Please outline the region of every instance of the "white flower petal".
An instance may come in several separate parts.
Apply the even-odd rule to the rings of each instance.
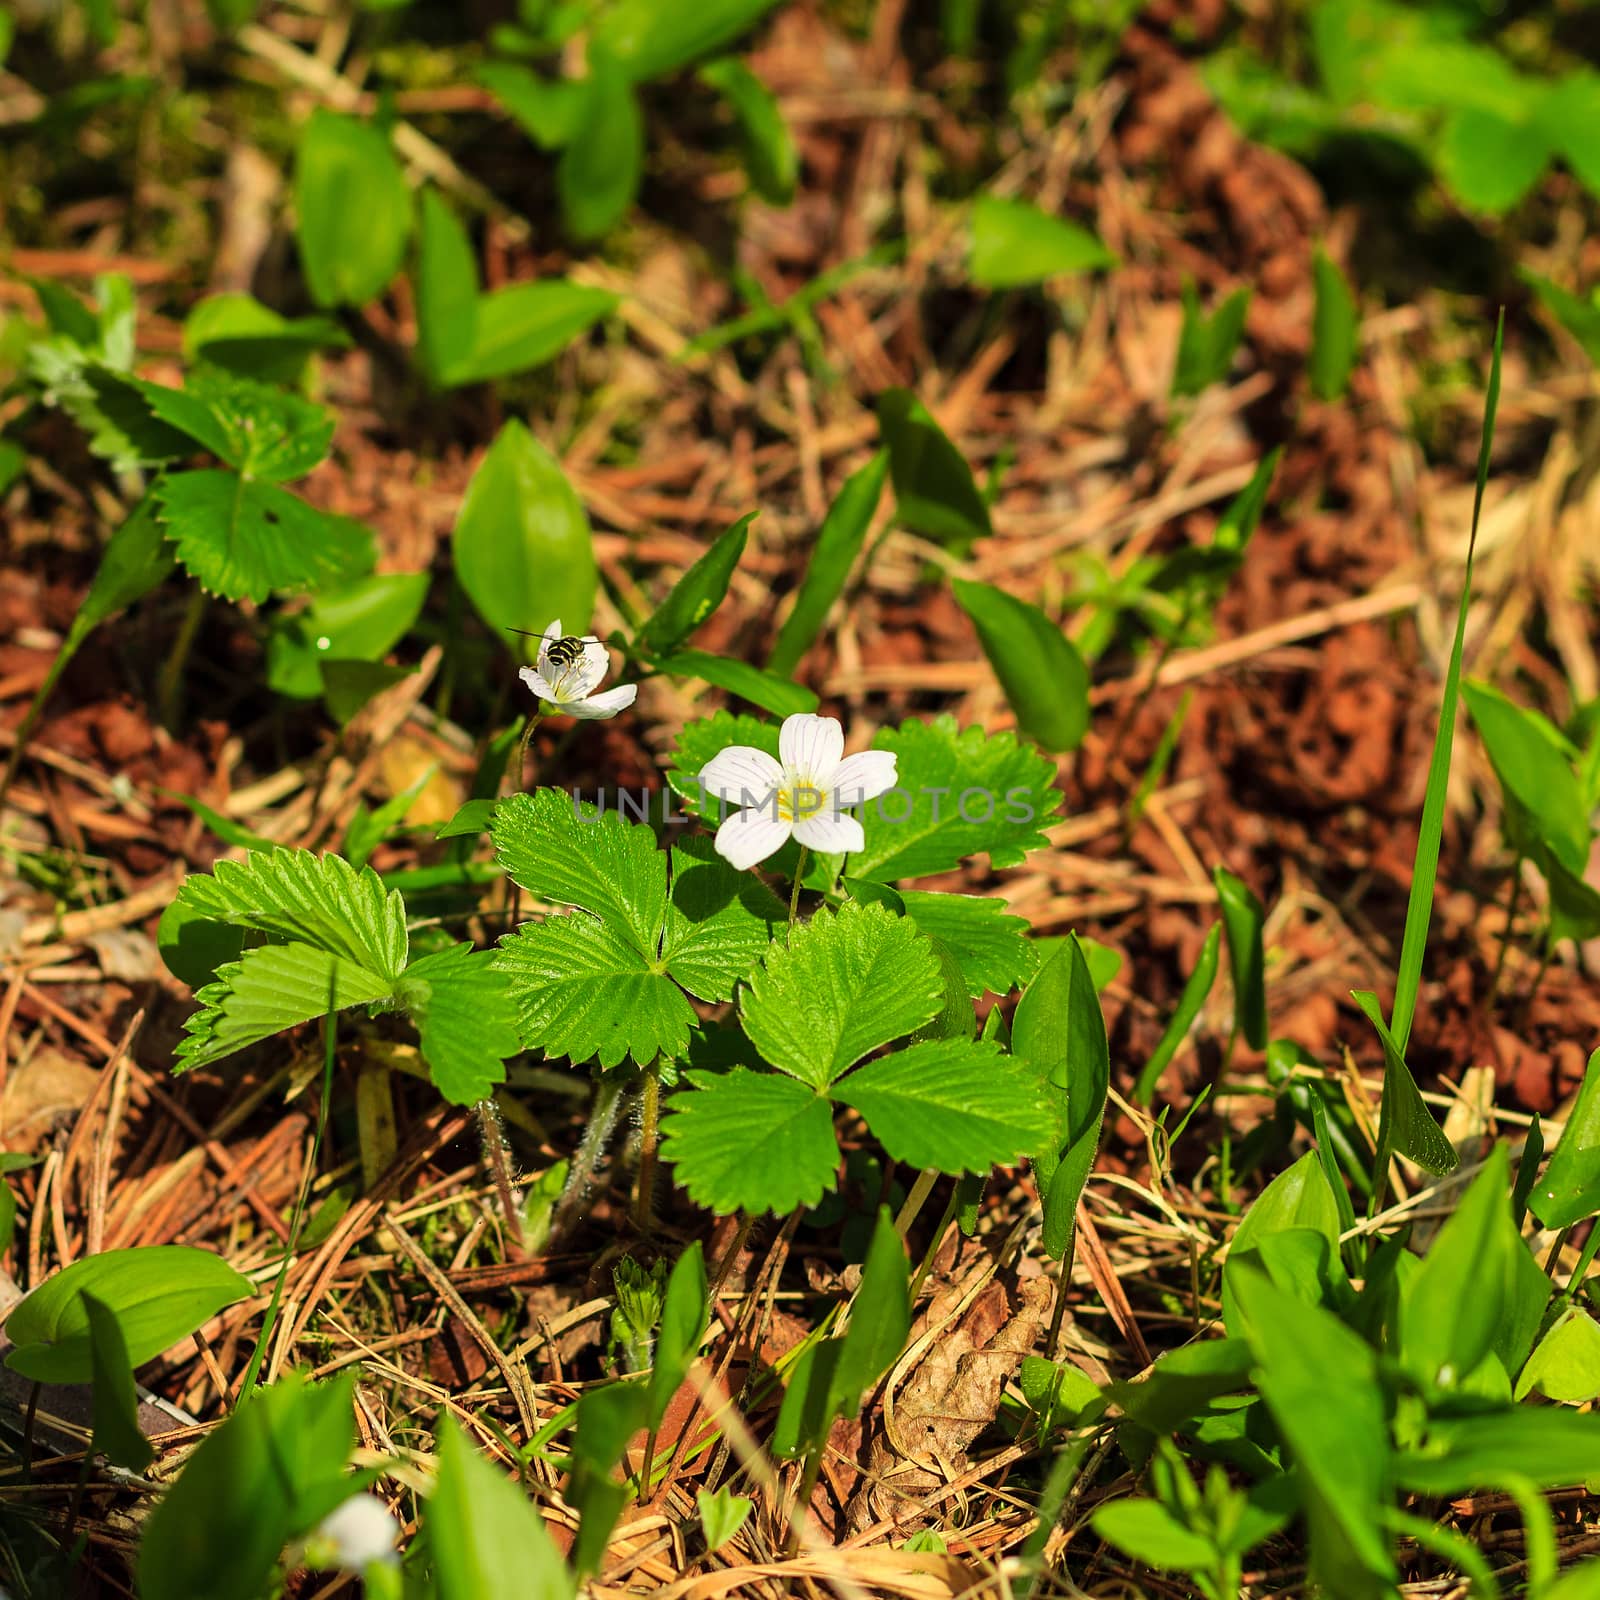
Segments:
[[[575,717],[587,720],[606,719],[612,717],[633,704],[637,693],[637,684],[619,686],[596,695],[566,703],[563,709]]]
[[[581,686],[579,696],[587,696],[604,678],[609,670],[610,662],[606,647],[598,639],[584,643],[583,654],[570,670],[574,683]]]
[[[861,823],[853,816],[843,812],[837,813],[825,809],[794,825],[793,833],[798,842],[819,853],[836,854],[854,854],[865,848],[864,832]]]
[[[396,1539],[399,1531],[395,1520],[385,1505],[373,1495],[362,1492],[345,1501],[318,1524],[315,1537],[328,1541],[341,1569],[358,1574],[374,1562],[391,1562],[397,1560]]]
[[[537,658],[540,670],[544,673],[548,668],[548,648],[555,640],[561,636],[561,623],[559,618],[552,620],[543,633]]]
[[[775,818],[770,812],[757,808],[734,812],[722,822],[715,837],[715,849],[737,870],[746,870],[765,860],[781,848],[791,834],[791,825]]]
[[[837,806],[847,807],[878,797],[893,788],[897,781],[897,758],[892,752],[869,750],[845,757],[835,772],[832,787]]]
[[[730,746],[713,757],[698,774],[698,781],[704,795],[747,806],[755,805],[767,799],[783,780],[783,770],[772,756],[754,747]]]
[[[518,674],[526,685],[541,701],[555,702],[555,691],[539,671],[532,667],[523,667]]]
[[[795,714],[785,719],[780,730],[780,757],[787,774],[825,791],[832,789],[831,781],[843,755],[844,739],[841,724],[835,719],[809,714]]]

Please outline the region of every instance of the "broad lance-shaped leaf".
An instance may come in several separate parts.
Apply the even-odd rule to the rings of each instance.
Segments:
[[[480,615],[515,649],[531,656],[539,635],[550,622],[559,618],[567,635],[582,635],[588,627],[598,580],[588,516],[554,455],[515,418],[506,422],[472,477],[457,517],[452,543],[457,578]]]
[[[877,409],[880,431],[890,458],[890,471],[895,491],[897,520],[907,529],[960,550],[992,532],[988,506],[963,456],[914,394],[904,389],[892,389],[880,397]]]
[[[593,28],[593,39],[612,56],[632,81],[642,82],[659,78],[726,48],[748,31],[775,4],[774,0],[662,0],[614,0],[599,13]]]
[[[93,1294],[116,1318],[131,1368],[143,1365],[198,1329],[223,1308],[253,1293],[251,1283],[215,1254],[187,1246],[167,1245],[108,1251],[80,1259],[45,1281],[16,1304],[4,1322],[6,1336],[15,1347],[6,1357],[6,1366],[36,1381],[47,1383],[90,1383],[93,1378],[90,1313],[84,1297]]]
[[[1244,330],[1251,294],[1249,286],[1240,288],[1224,299],[1209,317],[1202,310],[1194,284],[1186,278],[1182,287],[1184,313],[1172,386],[1173,396],[1197,395],[1212,384],[1223,381],[1227,377]]]
[[[311,296],[320,307],[361,306],[381,294],[400,267],[412,224],[410,191],[387,130],[319,108],[304,127],[296,157],[294,183],[297,240]]]
[[[579,241],[587,243],[599,239],[624,218],[637,193],[644,156],[644,125],[639,99],[628,76],[595,35],[591,34],[587,54],[589,73],[582,83],[584,96],[571,137],[562,150],[557,165],[557,186],[567,230]]]
[[[1036,1075],[1023,1063],[1008,1058],[993,1044],[963,1038],[927,1041],[865,1064],[833,1087],[836,1098],[862,1112],[876,1138],[894,1159],[917,1169],[933,1168],[946,1173],[988,1173],[993,1166],[1014,1162],[1037,1137],[1038,1129],[1050,1120],[1050,1109]]]
[[[1378,1033],[1385,1053],[1385,1075],[1380,1110],[1378,1148],[1375,1163],[1375,1194],[1381,1190],[1389,1157],[1395,1152],[1435,1175],[1447,1174],[1457,1166],[1460,1159],[1428,1109],[1389,1028],[1384,1023],[1377,995],[1363,990],[1352,995]]]
[[[276,484],[245,478],[230,470],[185,471],[162,479],[153,490],[161,523],[182,567],[207,591],[231,600],[249,599],[259,604],[276,594],[319,589],[354,580],[372,568],[375,550],[371,532],[353,520],[321,513]]]
[[[888,451],[880,449],[864,466],[851,475],[830,505],[793,607],[781,628],[768,665],[770,671],[789,676],[820,632],[833,605],[842,592],[878,508],[889,469]]]
[[[93,1449],[104,1454],[113,1464],[141,1473],[153,1460],[153,1450],[138,1427],[138,1399],[132,1375],[132,1365],[117,1313],[87,1289],[80,1296],[88,1318],[91,1360],[93,1365]]]
[[[268,853],[252,852],[242,864],[219,860],[211,874],[190,875],[176,898],[207,919],[314,946],[393,983],[405,967],[407,948],[405,909],[399,890],[386,891],[378,874],[367,867],[358,873],[340,857],[301,850],[278,850]]]
[[[675,1179],[693,1201],[719,1215],[777,1213],[813,1206],[835,1185],[840,1154],[833,1128],[831,1103],[808,1085],[785,1075],[736,1067],[726,1073],[692,1070],[683,1075],[690,1087],[669,1095],[661,1125],[663,1159],[673,1166]]]
[[[344,957],[302,942],[246,950],[238,960],[218,967],[215,979],[194,995],[200,1008],[184,1023],[185,1035],[174,1049],[174,1071],[183,1072],[211,1064],[289,1028],[351,1006],[386,1001],[394,991],[394,980],[356,965]]]
[[[752,512],[737,520],[683,575],[638,633],[638,645],[654,655],[670,655],[694,633],[721,604],[726,595],[734,571],[745,549],[750,526],[756,514]]]
[[[1600,1211],[1600,1048],[1589,1057],[1580,1089],[1543,1177],[1535,1182],[1527,1203],[1546,1229],[1565,1228]]]
[[[1312,344],[1310,358],[1310,383],[1314,396],[1323,401],[1335,400],[1345,392],[1358,352],[1358,310],[1349,286],[1337,265],[1319,247],[1313,261],[1315,295]]]
[[[447,387],[478,383],[532,370],[549,362],[615,309],[620,298],[612,292],[562,279],[548,279],[535,282],[514,284],[479,297],[475,304],[472,341],[464,350],[447,357],[440,371],[440,381]]]
[[[708,1292],[703,1251],[699,1240],[692,1241],[675,1262],[664,1293],[660,1322],[656,1333],[649,1388],[648,1411],[653,1425],[659,1426],[673,1397],[687,1375],[705,1335],[708,1318],[707,1302]]]
[[[1095,1159],[1109,1086],[1109,1049],[1100,1002],[1080,943],[1075,934],[1040,970],[1019,1003],[1013,1022],[1012,1052],[1031,1068],[1055,1113],[1039,1125],[1046,1141],[1032,1152],[1044,1210],[1043,1240],[1047,1253],[1063,1261],[1069,1273],[1075,1238],[1076,1210]]]
[[[988,289],[1011,288],[1043,282],[1061,275],[1117,266],[1119,260],[1093,233],[1024,201],[984,194],[973,204],[970,273],[973,282]]]
[[[954,579],[951,585],[956,598],[976,626],[981,645],[1004,690],[1021,729],[1052,753],[1073,750],[1080,744],[1089,725],[1089,677],[1082,656],[1058,626],[1037,607],[986,584]]]
[[[494,954],[461,944],[414,961],[400,981],[398,996],[418,1030],[421,1050],[434,1085],[446,1099],[457,1105],[473,1105],[487,1097],[505,1078],[504,1061],[522,1048],[517,1019],[505,973],[496,965]]]
[[[431,187],[422,193],[416,278],[417,353],[429,381],[438,387],[446,384],[446,370],[471,349],[475,337],[479,290],[477,265],[466,230],[446,201]]]
[[[819,911],[810,922],[792,928],[787,944],[773,943],[763,967],[752,974],[741,1001],[741,1018],[746,1034],[768,1062],[820,1091],[871,1050],[908,1034],[938,1013],[941,1000],[941,971],[932,948],[913,926],[878,906],[848,902],[836,912]]]

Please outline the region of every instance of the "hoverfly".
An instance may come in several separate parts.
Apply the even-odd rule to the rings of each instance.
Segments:
[[[545,660],[553,667],[564,671],[576,664],[584,656],[586,644],[600,642],[596,635],[580,636],[562,636],[550,642],[542,651]],[[508,630],[526,637],[542,639],[544,635],[510,626]]]

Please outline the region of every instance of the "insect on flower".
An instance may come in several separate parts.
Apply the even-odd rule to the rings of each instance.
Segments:
[[[704,793],[743,807],[722,821],[715,839],[717,851],[737,869],[750,868],[774,854],[791,836],[808,848],[827,853],[856,853],[865,846],[862,823],[845,809],[886,794],[897,783],[896,755],[886,751],[866,751],[845,758],[843,729],[837,720],[805,713],[787,717],[779,732],[779,760],[754,747],[729,746],[703,767],[698,779]]]
[[[520,677],[539,699],[558,711],[589,720],[610,718],[634,703],[638,685],[621,685],[598,694],[592,693],[609,670],[609,656],[604,644],[596,636],[564,636],[559,618],[552,621],[541,637],[537,666],[521,668]]]

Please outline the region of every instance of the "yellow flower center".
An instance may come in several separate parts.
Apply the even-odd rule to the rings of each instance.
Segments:
[[[802,780],[778,789],[775,802],[778,818],[785,823],[792,824],[809,819],[824,810],[828,798],[821,788]]]

